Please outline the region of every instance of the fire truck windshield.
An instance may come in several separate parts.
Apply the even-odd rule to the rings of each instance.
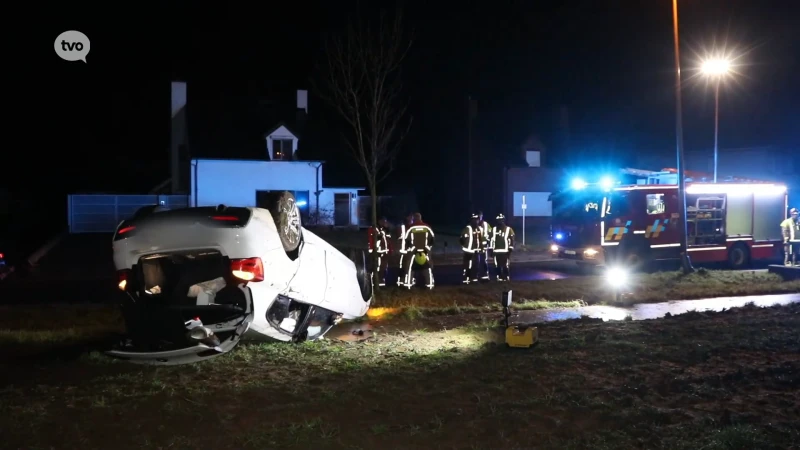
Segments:
[[[601,209],[603,206],[603,194],[600,192],[593,192],[589,190],[577,192],[573,191],[565,191],[551,195],[553,217],[554,221],[565,223],[577,223],[598,222],[601,215]]]

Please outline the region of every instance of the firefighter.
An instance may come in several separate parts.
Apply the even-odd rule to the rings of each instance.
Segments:
[[[496,218],[496,224],[492,231],[492,236],[490,245],[493,251],[495,269],[497,269],[497,277],[498,281],[510,281],[509,265],[510,263],[510,255],[514,248],[515,236],[514,230],[505,224],[505,216],[501,213]]]
[[[800,219],[798,219],[798,209],[793,207],[790,211],[790,217],[785,220],[781,223],[782,232],[784,243],[784,249],[785,257],[784,262],[785,266],[797,266],[797,257],[796,252],[798,245],[795,241],[800,240]]]
[[[491,237],[492,227],[483,219],[483,212],[479,210],[478,215],[479,226],[482,236],[481,245],[482,243],[481,249],[478,253],[479,259],[478,271],[481,279],[488,281],[490,277],[489,272],[489,265],[488,261],[489,251],[489,245]]]
[[[408,259],[406,256],[407,252],[406,249],[408,245],[408,241],[406,235],[407,229],[411,227],[413,223],[413,217],[410,213],[399,227],[398,234],[398,244],[399,261],[397,282],[397,286],[400,287],[404,285],[405,273],[404,268],[404,264],[407,264]]]
[[[388,267],[389,243],[391,236],[388,231],[386,218],[382,217],[378,222],[377,226],[370,227],[368,234],[369,253],[371,258],[373,283],[380,287],[386,286],[386,276]]]
[[[482,251],[482,244],[483,236],[480,227],[479,218],[479,214],[473,214],[469,223],[462,231],[460,237],[460,243],[462,248],[463,260],[462,266],[463,278],[463,283],[466,284],[479,281],[477,277],[479,258],[479,252]]]
[[[432,229],[422,221],[421,213],[414,213],[413,218],[413,223],[406,231],[407,246],[406,249],[406,259],[405,286],[410,290],[416,280],[411,274],[416,273],[421,274],[427,288],[432,290],[434,286],[434,280],[432,272],[431,252],[434,242],[434,234]]]

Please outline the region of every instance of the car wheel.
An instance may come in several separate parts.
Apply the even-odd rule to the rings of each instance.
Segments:
[[[735,244],[731,249],[728,256],[728,261],[731,268],[737,270],[744,269],[748,266],[750,261],[750,257],[748,249],[746,245],[742,244]]]
[[[363,250],[352,250],[350,256],[355,265],[356,269],[357,282],[358,282],[362,297],[365,302],[372,300],[373,294],[373,287],[372,278],[368,269],[367,270],[366,257]]]
[[[297,251],[302,240],[302,226],[300,212],[294,197],[290,192],[283,191],[273,193],[270,198],[269,209],[275,223],[280,240],[285,251],[288,253]]]

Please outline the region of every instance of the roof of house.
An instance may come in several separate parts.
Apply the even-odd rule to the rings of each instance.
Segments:
[[[285,121],[280,121],[272,128],[266,132],[264,133],[264,137],[267,137],[275,132],[282,127],[283,127],[293,135],[297,138],[299,139],[300,136],[293,129],[287,125]]]

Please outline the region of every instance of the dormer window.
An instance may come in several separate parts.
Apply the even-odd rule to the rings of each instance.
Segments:
[[[298,137],[282,124],[280,124],[265,135],[269,160],[276,161],[291,161],[295,160],[295,152],[297,151]]]
[[[273,139],[273,160],[286,160],[284,161],[292,160],[293,148],[293,141],[290,139]]]

